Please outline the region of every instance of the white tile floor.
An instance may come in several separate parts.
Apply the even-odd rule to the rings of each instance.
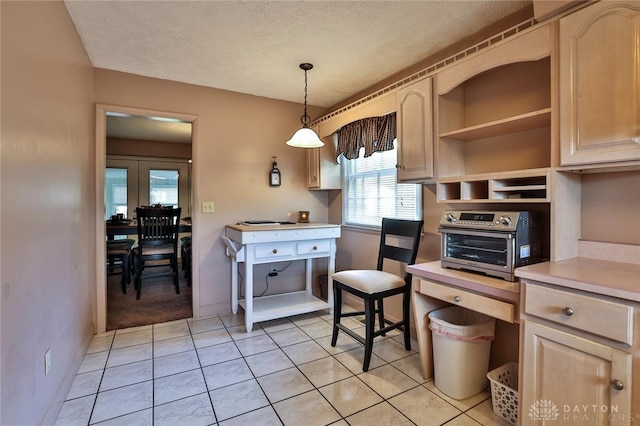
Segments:
[[[120,330],[95,336],[76,377],[57,420],[56,425],[238,425],[432,425],[508,425],[493,413],[489,392],[484,392],[467,400],[455,401],[439,392],[432,381],[424,381],[421,376],[418,353],[404,350],[400,333],[395,332],[376,340],[369,372],[362,373],[363,347],[341,332],[336,348],[330,346],[332,318],[326,311],[255,324],[252,333],[246,333],[241,315],[216,316],[202,319],[191,319]],[[362,322],[347,318],[352,328],[364,332]]]

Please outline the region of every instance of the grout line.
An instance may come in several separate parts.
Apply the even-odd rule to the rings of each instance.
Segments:
[[[332,335],[325,336],[313,337],[302,328],[309,325],[318,324],[324,325],[327,324],[332,327],[332,323],[318,315],[319,321],[310,323],[304,322],[303,323],[291,321],[291,327],[269,331],[257,324],[264,333],[244,339],[238,339],[233,337],[231,330],[235,331],[235,327],[242,326],[242,324],[236,326],[232,320],[227,325],[220,315],[216,315],[208,318],[217,318],[223,326],[221,327],[194,333],[192,329],[193,322],[198,320],[191,321],[185,320],[189,334],[190,340],[198,362],[198,367],[185,371],[192,371],[199,368],[204,383],[214,417],[217,423],[219,422],[218,417],[213,404],[211,393],[216,390],[251,380],[255,381],[261,390],[269,404],[226,419],[224,421],[238,417],[266,407],[271,407],[271,408],[280,422],[284,423],[282,418],[275,408],[275,404],[298,397],[307,393],[315,391],[320,394],[329,405],[340,417],[338,421],[347,420],[319,389],[356,377],[361,384],[381,398],[381,401],[351,414],[347,417],[349,417],[383,403],[386,402],[396,411],[409,420],[404,413],[400,412],[389,400],[418,388],[423,388],[446,402],[461,413],[446,422],[449,422],[485,402],[486,398],[471,406],[466,409],[462,410],[429,389],[425,385],[430,381],[424,382],[415,379],[392,363],[408,358],[417,354],[415,350],[408,351],[407,355],[391,361],[387,361],[374,353],[383,362],[380,366],[370,369],[370,372],[388,365],[404,376],[416,382],[415,386],[413,386],[398,393],[386,398],[365,382],[361,376],[366,373],[353,371],[343,362],[335,357],[338,355],[362,349],[359,347],[341,351],[342,352],[332,353],[326,350],[323,345],[318,342],[318,339],[323,339]],[[252,378],[228,385],[215,389],[209,389],[204,371],[204,368],[209,366],[204,366],[200,357],[199,349],[216,346],[231,342],[240,355],[240,357],[251,373]],[[244,355],[237,342],[264,336],[268,337],[269,341],[273,343],[275,347],[272,351],[279,350],[293,365],[293,367],[289,367],[262,375],[258,377],[252,369],[247,361],[248,357],[264,355],[271,350]],[[282,372],[294,368],[304,377],[313,388],[308,391],[274,402],[272,402],[267,395],[263,386],[258,379],[264,377]],[[330,358],[346,369],[350,374],[346,377],[318,387],[309,378],[300,367],[326,358]],[[298,364],[291,357],[284,349],[299,344],[309,342],[313,342],[321,348],[327,355],[317,359]],[[224,330],[231,339],[229,342],[222,342],[197,348],[195,343],[194,335],[217,330]],[[152,396],[151,417],[152,425],[155,421],[155,365],[156,358],[155,339],[155,325],[151,325],[151,376]],[[97,404],[98,397],[101,393],[100,388],[105,376],[108,363],[111,356],[116,337],[118,336],[118,330],[116,330],[111,337],[111,341],[107,350],[107,357],[102,368],[102,372],[88,420],[89,423]],[[296,330],[301,332],[310,339],[309,340],[290,342],[284,345],[279,344],[271,335],[274,334],[287,331],[288,330]],[[382,339],[375,340],[377,344],[383,341],[389,340],[388,344],[403,347],[403,345],[391,336],[386,336]],[[147,410],[148,408],[143,409],[123,414],[110,420]],[[168,401],[166,404],[193,397],[202,394],[198,393],[199,394],[186,396],[172,401]],[[185,351],[180,351],[166,356],[187,352],[193,349]],[[158,342],[166,341],[175,337],[159,340]],[[130,364],[134,361],[121,364],[122,365]],[[185,372],[183,371],[172,374],[180,374]],[[345,334],[344,336],[356,342]],[[125,347],[139,346],[137,345],[131,345]],[[121,332],[120,335],[124,335],[127,333]],[[214,363],[210,365],[215,365],[220,363]],[[185,335],[177,337],[187,337]]]

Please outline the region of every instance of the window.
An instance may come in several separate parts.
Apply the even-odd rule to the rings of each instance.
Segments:
[[[151,205],[160,204],[167,206],[171,205],[177,208],[178,206],[178,187],[179,174],[178,170],[163,170],[151,169],[149,172],[149,201]]]
[[[421,185],[397,183],[397,149],[394,142],[394,149],[386,151],[379,151],[366,158],[360,157],[350,160],[342,159],[343,169],[343,221],[345,225],[350,225],[379,228],[383,217],[413,220],[419,220],[422,215]]]
[[[105,178],[105,219],[107,219],[111,216],[120,213],[127,217],[127,175],[128,170],[125,168],[107,168]]]

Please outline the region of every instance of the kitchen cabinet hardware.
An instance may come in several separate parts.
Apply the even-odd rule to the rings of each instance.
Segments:
[[[572,316],[574,314],[574,310],[572,308],[568,307],[564,307],[562,310],[562,314],[568,317]]]
[[[455,302],[459,302],[461,301],[461,297],[457,295],[456,296],[455,295],[453,299]]]
[[[617,379],[613,379],[615,380],[611,380],[610,385],[611,388],[619,391],[624,389],[624,385],[623,382]]]

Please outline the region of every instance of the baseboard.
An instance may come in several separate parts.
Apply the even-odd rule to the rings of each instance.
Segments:
[[[40,425],[54,425],[62,408],[64,402],[69,392],[79,370],[88,349],[95,335],[95,323],[90,323],[83,334],[82,343],[67,370],[64,377],[49,406]]]

